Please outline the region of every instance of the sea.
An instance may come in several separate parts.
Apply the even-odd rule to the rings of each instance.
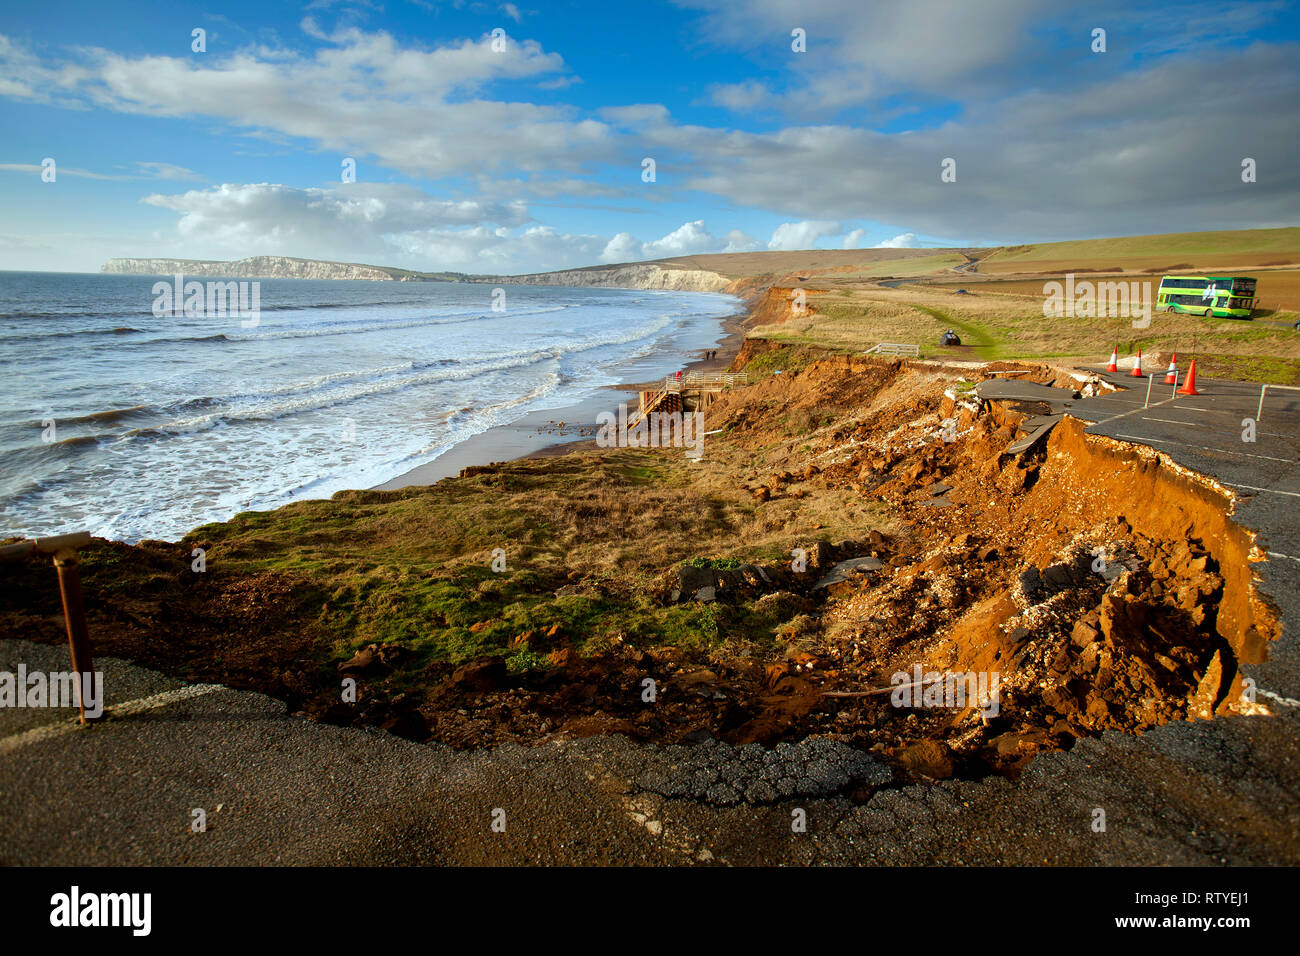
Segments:
[[[79,531],[122,541],[177,540],[198,525],[303,499],[327,498],[339,490],[375,487],[441,455],[475,435],[533,413],[587,402],[608,386],[668,375],[722,339],[721,319],[739,311],[740,301],[721,294],[458,283],[260,279],[256,318],[168,307],[157,291],[174,277],[0,272],[0,536],[32,537]]]

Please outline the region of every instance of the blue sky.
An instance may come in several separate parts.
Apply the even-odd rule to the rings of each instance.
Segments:
[[[279,254],[468,272],[511,273],[684,254],[777,248],[977,245],[1191,230],[1295,225],[1300,218],[1299,21],[1295,3],[1112,2],[779,0],[658,3],[316,2],[8,5],[0,20],[0,268],[93,271],[112,255],[217,258]],[[356,182],[339,179],[344,157],[356,159]],[[1241,161],[1255,159],[1257,181],[1242,183]],[[945,158],[956,159],[956,182],[939,178]],[[206,30],[206,52],[191,50],[193,29]],[[54,183],[40,178],[46,156],[57,163]],[[795,29],[806,33],[806,53],[791,49]],[[647,156],[655,160],[655,182],[642,181]],[[1105,52],[1093,51],[1095,29],[1105,29]],[[505,31],[505,50],[493,49],[493,30]]]

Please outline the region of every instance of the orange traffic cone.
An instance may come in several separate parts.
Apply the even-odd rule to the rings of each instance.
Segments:
[[[1141,366],[1141,360],[1142,356],[1141,349],[1139,349],[1134,367],[1130,374],[1133,377],[1144,377]]]
[[[1109,372],[1118,372],[1118,356],[1117,345],[1113,350],[1109,363],[1106,369]]]
[[[1184,384],[1181,388],[1177,389],[1176,394],[1185,395],[1198,395],[1202,394],[1195,388],[1196,362],[1194,358],[1190,364],[1189,371]]]
[[[1176,353],[1172,354],[1171,361],[1163,384],[1176,384],[1177,378]]]

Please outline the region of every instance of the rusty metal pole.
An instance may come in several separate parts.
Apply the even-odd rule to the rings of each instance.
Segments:
[[[56,553],[53,560],[57,571],[63,605],[73,671],[77,674],[77,692],[81,723],[88,723],[84,690],[87,681],[93,682],[94,674],[91,647],[86,622],[76,552],[70,549],[63,549]]]

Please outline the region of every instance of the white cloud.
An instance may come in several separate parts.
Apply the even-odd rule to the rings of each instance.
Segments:
[[[753,81],[747,81],[739,83],[714,85],[709,92],[709,99],[714,104],[738,112],[743,112],[763,106],[772,99],[772,94],[765,84]]]
[[[348,249],[379,257],[412,248],[396,237],[415,236],[449,227],[494,224],[507,228],[527,224],[531,218],[526,203],[439,199],[413,187],[362,183],[304,189],[278,184],[254,184],[229,184],[172,195],[154,194],[143,198],[145,203],[180,213],[176,231],[188,247],[203,246],[204,256],[282,254],[309,257],[357,259]]]
[[[59,166],[56,161],[54,168],[56,179],[60,176],[68,176],[100,180],[122,180],[138,178],[126,175],[107,174],[76,168]],[[14,172],[18,172],[40,176],[44,169],[42,165],[28,164],[0,163],[0,170]]]
[[[841,229],[840,223],[832,221],[807,221],[783,223],[776,228],[768,245],[768,249],[773,250],[793,251],[811,249],[816,241],[822,237],[837,234]]]
[[[628,233],[619,233],[610,240],[601,254],[600,261],[607,263],[638,261],[726,251],[741,251],[735,246],[754,241],[738,230],[732,230],[722,241],[708,232],[703,219],[685,223],[672,232],[656,240],[641,242]]]
[[[428,49],[400,45],[390,34],[343,27],[328,34],[309,17],[301,21],[302,30],[325,44],[311,54],[249,46],[222,57],[213,51],[203,57],[126,56],[102,49],[79,50],[79,65],[49,68],[7,38],[0,35],[0,77],[23,77],[0,80],[0,97],[56,101],[69,106],[93,105],[126,113],[178,118],[211,117],[249,132],[301,139],[343,155],[374,157],[377,163],[410,175],[437,177],[465,174],[478,175],[497,169],[584,171],[586,162],[614,157],[609,128],[566,107],[483,98],[480,91],[490,83],[568,79],[563,59],[532,40],[511,40],[504,54],[493,51],[489,34]]]
[[[520,201],[497,201],[481,198],[457,200],[434,197],[414,187],[363,183],[304,189],[278,184],[229,184],[170,195],[152,194],[142,201],[180,214],[167,255],[188,258],[235,258],[265,253],[399,266],[427,271],[447,270],[489,274],[518,274],[584,266],[597,262],[626,262],[722,251],[743,251],[759,244],[736,229],[719,238],[710,233],[702,220],[689,221],[662,237],[642,242],[626,232],[610,237],[561,231],[533,222],[527,205]]]
[[[860,248],[862,240],[866,234],[866,230],[859,228],[852,231],[845,236],[842,244],[842,248],[847,250]]]
[[[889,239],[884,240],[876,244],[874,248],[916,248],[917,244],[915,234],[911,232],[907,232]]]
[[[145,161],[139,161],[135,164],[147,177],[168,180],[198,180],[204,178],[188,168],[165,162]]]
[[[721,251],[725,253],[732,253],[756,251],[763,247],[760,241],[738,229],[733,229],[726,234],[726,245]]]

